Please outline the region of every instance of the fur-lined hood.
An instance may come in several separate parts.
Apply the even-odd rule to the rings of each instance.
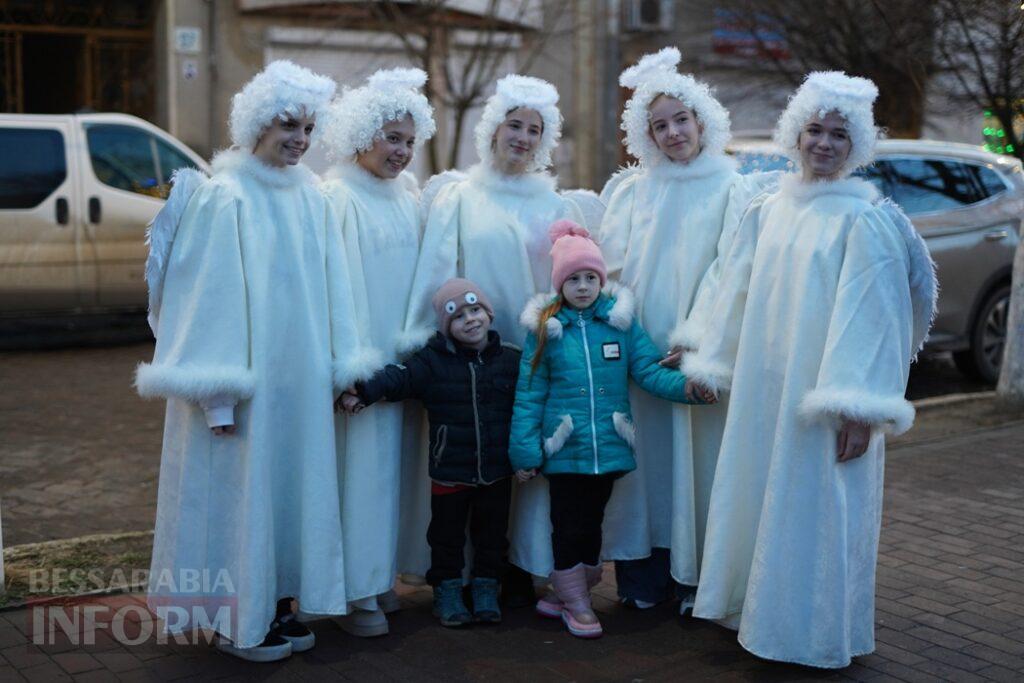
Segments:
[[[605,285],[598,299],[593,305],[595,317],[606,321],[613,327],[621,331],[629,330],[635,315],[635,297],[629,288],[619,283],[610,282]],[[543,310],[559,295],[554,292],[537,294],[530,299],[520,316],[520,324],[528,330],[535,333],[539,331],[540,319]],[[564,308],[561,313],[548,319],[546,323],[548,339],[561,338],[564,325],[572,323],[568,314]]]

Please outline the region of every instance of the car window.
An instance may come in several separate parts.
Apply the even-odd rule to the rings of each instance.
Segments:
[[[961,208],[981,200],[989,196],[969,167],[961,162],[926,158],[908,159],[887,159],[888,170],[893,190],[892,197],[908,215]]]
[[[795,169],[794,163],[788,158],[781,154],[770,152],[744,151],[737,151],[732,154],[739,164],[739,173],[746,174],[768,171],[791,171]]]
[[[175,170],[186,167],[196,168],[196,164],[182,152],[159,138],[156,138],[156,143],[161,184],[159,189],[161,197],[167,198],[170,188],[170,180]]]
[[[978,184],[982,189],[986,197],[993,196],[1002,192],[1008,188],[998,173],[989,168],[972,164],[964,164],[974,175]]]
[[[154,197],[162,197],[159,171],[156,162],[156,138],[143,130],[130,126],[111,124],[89,124],[86,128],[88,147],[93,171],[100,182],[118,189]]]
[[[876,162],[866,167],[858,169],[852,174],[855,176],[871,182],[883,196],[889,196],[891,193],[891,188],[886,177],[887,173],[884,162]]]
[[[55,191],[65,180],[67,173],[63,134],[55,129],[0,128],[0,150],[5,150],[0,156],[0,209],[28,209],[38,205]]]

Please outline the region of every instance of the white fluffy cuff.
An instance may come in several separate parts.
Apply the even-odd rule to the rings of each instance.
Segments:
[[[433,328],[427,326],[410,329],[408,329],[396,336],[395,341],[395,349],[397,354],[401,357],[407,356],[417,351],[425,345],[437,331]]]
[[[902,396],[883,396],[855,390],[841,390],[815,389],[808,393],[801,402],[799,410],[802,415],[809,419],[851,420],[871,424],[873,428],[897,435],[905,432],[912,426],[915,416],[915,407]]]
[[[681,370],[687,379],[693,380],[718,394],[731,387],[732,369],[722,364],[710,362],[699,354],[685,354]]]
[[[363,347],[352,351],[344,360],[334,360],[332,368],[332,376],[334,388],[338,391],[342,391],[352,386],[355,382],[368,380],[372,377],[375,371],[383,367],[387,363],[384,355],[376,349],[369,347]]]
[[[255,374],[248,368],[222,366],[170,365],[142,363],[137,367],[135,385],[140,396],[146,398],[161,397],[165,398],[176,397],[195,403],[199,403],[217,396],[238,400],[248,399],[253,395],[255,388]]]
[[[692,319],[687,319],[678,324],[669,335],[668,340],[669,347],[673,348],[678,346],[687,349],[695,350],[699,348],[699,342],[704,328]]]

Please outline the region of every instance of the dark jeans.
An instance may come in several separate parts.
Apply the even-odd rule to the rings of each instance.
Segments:
[[[678,586],[672,577],[670,571],[670,550],[666,548],[652,548],[649,558],[633,560],[615,561],[616,581],[620,598],[628,598],[653,603],[659,603],[674,597]]]
[[[561,474],[548,475],[550,494],[550,517],[552,525],[552,544],[555,570],[569,569],[580,563],[595,565],[599,563],[602,540],[601,528],[606,505],[610,497],[613,485],[621,473],[599,475]]]
[[[468,520],[474,553],[472,576],[500,579],[504,570],[508,544],[507,533],[511,492],[511,477],[492,484],[469,488],[457,492],[431,496],[431,519],[426,536],[431,549],[431,566],[426,577],[429,584],[436,586],[442,581],[461,577],[465,561],[466,524]]]

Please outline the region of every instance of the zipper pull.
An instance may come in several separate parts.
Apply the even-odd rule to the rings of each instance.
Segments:
[[[583,318],[582,311],[578,311],[578,321],[577,323],[580,328],[582,328],[585,326],[585,322]]]

